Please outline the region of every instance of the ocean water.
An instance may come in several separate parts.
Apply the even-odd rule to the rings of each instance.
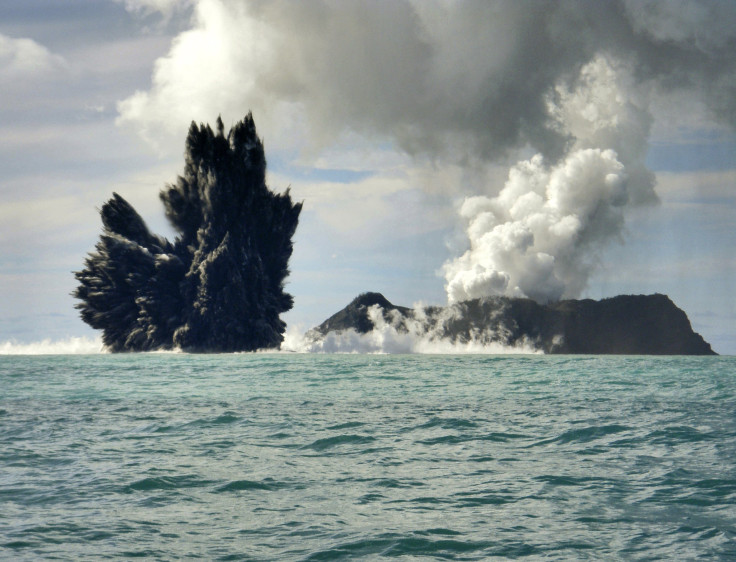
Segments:
[[[533,559],[556,560],[637,560],[736,559],[736,358],[535,356],[317,355],[283,353],[220,355],[152,354],[0,357],[0,560],[204,559],[209,560],[323,560],[392,558],[432,560]]]

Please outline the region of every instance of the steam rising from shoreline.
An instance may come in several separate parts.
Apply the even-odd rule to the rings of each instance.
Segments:
[[[413,318],[402,317],[394,311],[386,317],[382,308],[378,304],[368,308],[368,316],[374,327],[371,331],[362,334],[353,329],[338,331],[332,331],[325,335],[301,334],[297,331],[287,332],[282,350],[287,351],[313,353],[368,353],[391,354],[532,354],[541,353],[532,342],[526,340],[516,345],[503,344],[490,330],[481,333],[477,333],[468,341],[452,341],[442,335],[445,322],[451,320],[450,316],[459,312],[448,307],[443,313],[449,316],[431,321],[422,314],[423,310],[420,306],[414,309],[417,316]]]
[[[505,185],[496,197],[478,196],[466,198],[459,212],[465,221],[470,247],[463,255],[444,264],[449,303],[495,295],[528,297],[543,303],[563,298],[576,298],[582,293],[595,266],[597,253],[612,240],[622,238],[626,208],[656,201],[653,174],[645,168],[644,158],[651,119],[643,104],[629,88],[625,69],[615,67],[605,58],[599,57],[582,69],[577,88],[571,92],[561,83],[554,101],[550,101],[550,114],[557,116],[559,128],[572,139],[570,150],[558,162],[548,163],[541,153],[512,167]]]

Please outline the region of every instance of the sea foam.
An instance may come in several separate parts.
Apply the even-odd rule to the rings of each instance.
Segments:
[[[60,354],[64,355],[73,354],[82,354],[99,353],[103,352],[103,345],[100,337],[69,337],[65,339],[53,341],[50,339],[45,339],[41,341],[26,343],[22,343],[12,340],[0,343],[0,355],[51,355]]]

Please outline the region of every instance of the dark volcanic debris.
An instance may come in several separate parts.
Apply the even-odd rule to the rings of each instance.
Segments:
[[[283,290],[302,203],[293,203],[288,190],[282,194],[271,192],[265,184],[266,162],[262,141],[258,138],[251,113],[225,133],[220,117],[215,131],[208,125],[192,123],[186,142],[184,174],[160,193],[166,215],[178,234],[174,243],[150,232],[137,211],[117,193],[100,209],[104,229],[94,251],[87,256],[84,269],[74,274],[80,284],[72,295],[81,300],[77,306],[84,321],[103,332],[102,340],[110,351],[138,351],[179,348],[199,352],[249,351],[280,346],[286,325],[278,316],[292,308],[294,299]]]

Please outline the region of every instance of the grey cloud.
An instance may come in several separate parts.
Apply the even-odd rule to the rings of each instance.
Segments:
[[[649,101],[669,92],[686,92],[705,102],[714,119],[736,126],[736,10],[729,3],[686,1],[675,5],[665,0],[599,0],[460,2],[325,0],[315,2],[202,0],[194,5],[193,28],[177,37],[168,55],[158,60],[151,90],[137,93],[120,104],[120,122],[132,125],[154,142],[188,121],[220,112],[232,116],[250,108],[266,122],[266,139],[282,114],[281,128],[298,122],[304,142],[323,148],[347,133],[357,133],[374,143],[388,142],[413,155],[430,156],[436,163],[471,164],[497,162],[528,148],[542,157],[513,165],[506,186],[490,186],[482,210],[465,208],[470,251],[445,265],[450,300],[497,292],[531,296],[543,300],[580,294],[595,266],[600,248],[621,236],[628,208],[656,201],[653,175],[644,165],[652,122]],[[515,181],[512,174],[526,174],[527,180]],[[566,193],[564,203],[554,198]]]
[[[734,124],[736,68],[733,53],[734,28],[723,23],[736,21],[728,4],[687,2],[697,16],[677,15],[668,2],[516,2],[512,1],[435,3],[400,1],[238,2],[233,0],[197,4],[193,33],[183,33],[154,75],[154,88],[139,95],[135,104],[121,104],[122,120],[146,129],[179,116],[167,103],[180,103],[208,114],[224,111],[237,114],[251,106],[262,113],[277,112],[279,103],[299,103],[313,137],[328,142],[346,129],[393,141],[411,154],[428,153],[435,157],[473,155],[483,159],[496,159],[512,149],[529,144],[553,159],[563,155],[570,139],[549,116],[548,99],[560,82],[573,83],[583,65],[601,52],[632,62],[641,81],[654,80],[662,89],[691,88],[703,95],[716,115]],[[228,57],[227,77],[219,66],[208,69],[205,62],[187,67],[182,59],[199,41],[221,41]],[[187,84],[186,71],[211,84],[213,108],[200,98],[196,104],[182,94],[179,100],[162,99]],[[230,87],[240,95],[230,97],[221,91]]]

